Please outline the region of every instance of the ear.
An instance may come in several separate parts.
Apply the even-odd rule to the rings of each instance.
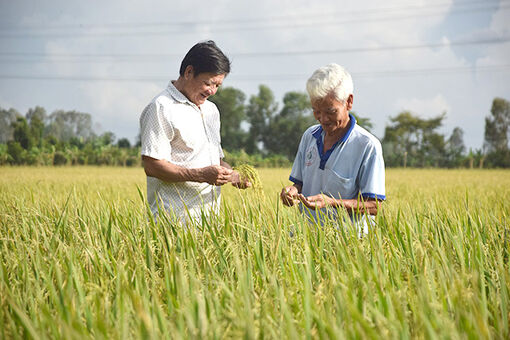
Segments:
[[[188,80],[193,78],[194,76],[194,70],[192,65],[188,65],[185,70],[184,73],[184,79]]]
[[[350,111],[352,109],[353,105],[353,94],[350,94],[348,98],[347,97],[346,106],[347,110]]]

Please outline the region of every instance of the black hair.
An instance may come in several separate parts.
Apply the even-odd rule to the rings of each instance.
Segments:
[[[187,53],[182,61],[180,69],[180,75],[183,77],[186,69],[190,64],[193,67],[194,75],[195,76],[201,73],[212,73],[216,75],[223,74],[227,75],[230,71],[230,61],[214,42],[215,41],[209,40],[210,41],[200,42],[194,45]]]

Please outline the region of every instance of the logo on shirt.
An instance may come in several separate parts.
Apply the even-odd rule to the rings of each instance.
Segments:
[[[314,154],[313,146],[306,151],[305,158],[305,166],[309,166],[313,164]]]

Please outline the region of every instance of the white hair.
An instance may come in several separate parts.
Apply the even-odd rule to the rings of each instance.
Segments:
[[[349,95],[353,94],[353,83],[351,75],[341,66],[335,63],[331,63],[316,70],[308,80],[306,85],[307,91],[311,100],[321,99],[325,97],[330,93],[333,92],[337,100],[344,102],[348,99]]]

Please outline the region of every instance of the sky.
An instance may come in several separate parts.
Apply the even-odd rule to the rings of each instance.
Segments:
[[[306,79],[318,68],[332,62],[342,65],[352,74],[354,82],[354,111],[360,116],[371,120],[374,126],[372,132],[381,139],[391,118],[406,110],[426,119],[447,113],[441,132],[448,137],[456,126],[464,130],[464,142],[467,148],[480,149],[483,144],[485,117],[489,115],[493,99],[497,96],[510,100],[510,0],[462,0],[312,1],[293,0],[217,1],[209,3],[192,0],[182,1],[74,0],[18,1],[0,0],[0,108],[14,108],[24,115],[30,107],[43,106],[48,113],[60,109],[90,113],[99,132],[111,131],[119,138],[126,137],[133,141],[138,133],[140,113],[153,97],[166,87],[169,81],[177,78],[181,60],[191,46],[200,41],[213,39],[232,61],[231,73],[222,84],[240,89],[249,97],[257,94],[259,85],[267,85],[280,103],[285,93],[292,91],[305,92]]]

